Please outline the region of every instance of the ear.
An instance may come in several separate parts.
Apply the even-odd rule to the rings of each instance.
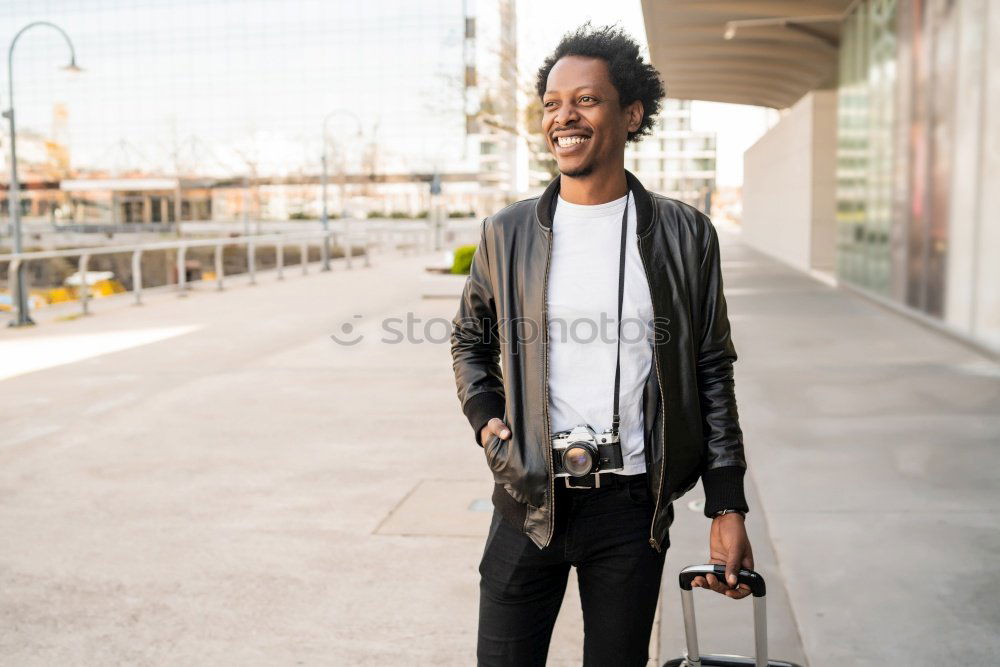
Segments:
[[[630,133],[638,130],[641,125],[644,115],[644,108],[641,100],[636,100],[631,104],[627,110],[628,121],[627,128]]]

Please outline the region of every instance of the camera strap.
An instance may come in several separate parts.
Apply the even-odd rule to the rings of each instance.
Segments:
[[[620,355],[624,286],[627,231],[628,226],[627,221],[630,190],[627,192],[621,227],[621,238],[619,264],[617,314],[617,334],[616,363],[613,400],[612,432],[616,437],[619,432],[620,419],[619,400],[621,373]]]

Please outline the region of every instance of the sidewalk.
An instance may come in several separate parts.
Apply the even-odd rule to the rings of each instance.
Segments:
[[[220,664],[473,665],[479,562],[489,519],[490,475],[458,406],[444,324],[453,314],[461,278],[425,276],[422,267],[437,257],[373,257],[373,266],[234,287],[222,293],[198,287],[187,297],[158,294],[141,307],[95,308],[97,315],[23,331],[0,330],[0,364],[28,349],[91,347],[75,361],[0,381],[4,419],[0,439],[0,587],[0,653],[13,664]],[[724,236],[724,271],[737,351],[736,382],[750,465],[748,522],[759,567],[767,577],[773,657],[825,665],[987,664],[1000,650],[998,581],[988,564],[1000,546],[996,514],[1000,381],[998,367],[939,334],[773,262]],[[682,652],[676,572],[707,555],[708,520],[686,506],[700,496],[700,486],[678,503],[654,648],[664,659]],[[696,600],[705,651],[750,651],[750,604],[698,590]],[[572,581],[553,642],[550,665],[579,665],[581,632],[578,601]],[[385,344],[380,319],[420,317],[415,334],[441,342]],[[366,337],[355,346],[337,345],[329,338],[347,323]],[[125,343],[103,349],[90,343],[110,336]]]
[[[1000,579],[995,572],[995,558],[1000,549],[1000,517],[994,508],[1000,498],[1000,365],[953,340],[845,290],[834,289],[742,245],[737,238],[725,234],[723,252],[726,290],[737,351],[736,384],[750,468],[759,499],[755,515],[766,517],[775,552],[811,667],[883,665],[994,664],[1000,651]]]

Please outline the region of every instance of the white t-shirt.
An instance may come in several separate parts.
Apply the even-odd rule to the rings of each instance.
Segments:
[[[557,202],[553,224],[553,241],[548,287],[549,414],[551,434],[587,423],[599,433],[611,427],[617,338],[617,298],[622,215],[626,197],[598,205],[580,205],[567,202],[560,196]],[[629,204],[622,323],[620,403],[620,432],[625,468],[620,474],[633,475],[645,472],[642,396],[644,385],[652,366],[652,308],[649,289],[637,242],[634,197],[628,196]]]

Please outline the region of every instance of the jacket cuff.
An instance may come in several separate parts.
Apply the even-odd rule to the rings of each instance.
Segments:
[[[503,418],[506,407],[504,395],[489,391],[477,394],[468,399],[463,406],[463,411],[474,431],[475,442],[481,447],[480,436],[482,430],[492,418]]]
[[[743,481],[746,468],[739,466],[723,466],[705,471],[702,475],[702,480],[706,499],[704,513],[706,517],[712,518],[716,512],[725,509],[735,509],[750,512],[745,498]]]

